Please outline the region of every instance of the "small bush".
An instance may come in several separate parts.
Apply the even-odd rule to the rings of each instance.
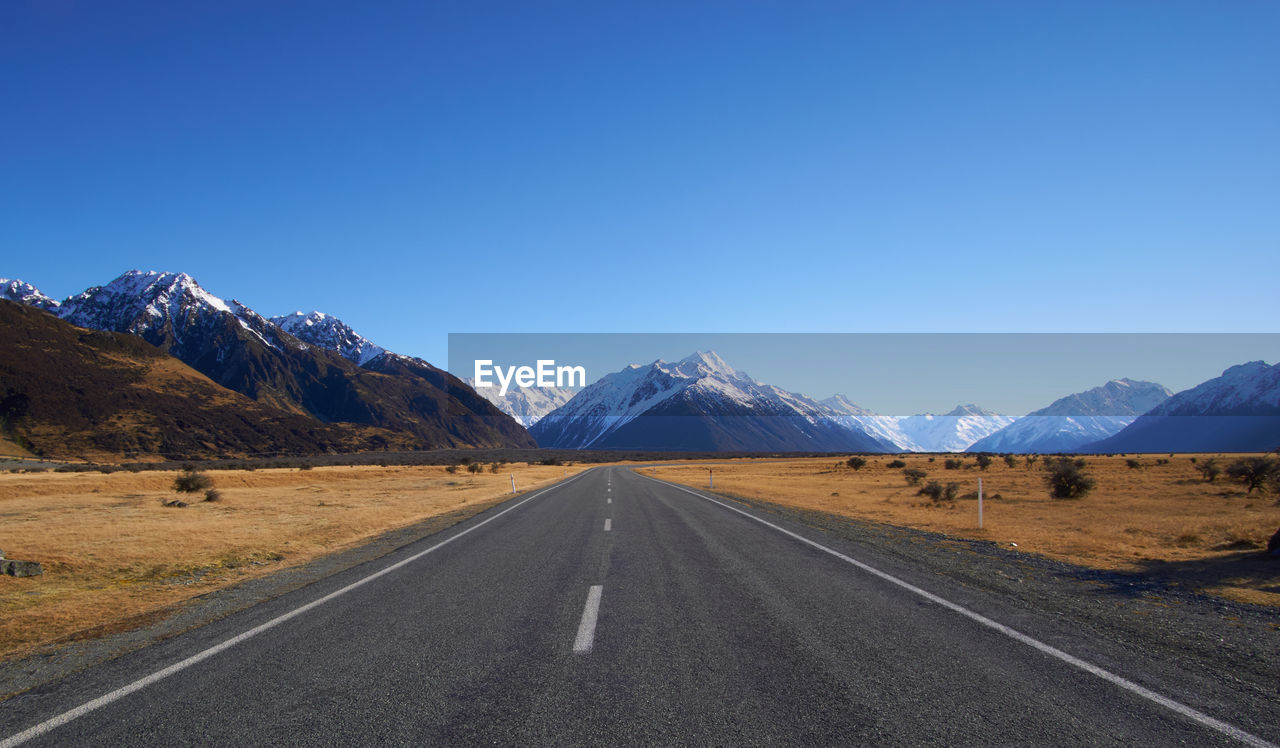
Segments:
[[[927,475],[927,471],[917,468],[909,468],[902,471],[906,482],[910,485],[919,485],[922,479],[924,479]]]
[[[959,488],[959,484],[955,482],[950,482],[944,485],[937,481],[931,481],[919,490],[918,495],[923,495],[929,498],[936,503],[946,501],[954,501],[958,493]]]
[[[196,472],[194,468],[190,470],[186,470],[175,479],[173,486],[173,490],[182,493],[197,493],[212,488],[213,484],[212,480],[207,476],[202,473]]]
[[[1018,462],[1017,457],[1011,454],[1007,454],[1002,457],[1007,467],[1012,468],[1016,467]]]
[[[1223,470],[1217,460],[1213,458],[1209,458],[1202,463],[1197,463],[1196,469],[1202,476],[1206,482],[1213,483]]]
[[[1033,454],[1029,454],[1024,456],[1025,463],[1028,468],[1031,468],[1038,460],[1040,456]]]
[[[210,488],[205,491],[204,501],[209,502],[215,502],[221,500],[221,494],[216,488]]]
[[[1225,472],[1229,478],[1246,486],[1248,495],[1270,481],[1280,481],[1280,462],[1272,458],[1263,456],[1239,458],[1227,467]]]
[[[1141,463],[1138,459],[1130,458],[1125,461],[1128,468],[1131,469],[1138,469],[1141,467]]]
[[[450,465],[445,468],[447,473],[452,474],[456,474],[458,470],[458,465]]]
[[[887,468],[892,469],[898,469],[907,467],[905,461],[899,459],[895,459],[887,463]]]
[[[846,464],[849,467],[854,470],[859,470],[867,464],[867,461],[864,457],[854,456],[847,459]]]
[[[483,467],[480,463],[476,462],[472,462],[467,465],[468,472],[475,474],[483,471]]]
[[[965,464],[963,459],[953,458],[944,460],[944,469],[949,470],[954,470],[963,468]]]
[[[993,460],[992,455],[981,453],[976,455],[976,463],[980,470],[985,470],[992,464]]]
[[[1052,497],[1059,499],[1078,499],[1088,494],[1095,487],[1096,482],[1083,471],[1084,461],[1062,457],[1046,463],[1046,473],[1045,480]]]
[[[499,472],[500,468],[499,463],[495,462],[490,465],[490,472],[495,474]]]

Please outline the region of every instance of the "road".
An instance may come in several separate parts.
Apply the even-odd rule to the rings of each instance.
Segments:
[[[636,744],[1016,744],[1234,745],[1280,741],[1277,713],[1233,698],[1230,688],[1206,674],[1181,672],[1129,645],[1096,639],[1089,632],[914,568],[901,558],[878,557],[848,541],[638,475],[626,468],[595,468],[546,490],[516,499],[394,554],[0,704],[0,745],[47,745]]]

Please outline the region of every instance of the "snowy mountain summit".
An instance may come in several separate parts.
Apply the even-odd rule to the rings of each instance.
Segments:
[[[358,366],[363,366],[371,360],[387,351],[358,334],[355,330],[338,318],[316,311],[306,314],[297,310],[294,314],[271,317],[270,322],[303,341],[321,348],[334,351]]]
[[[675,363],[658,360],[646,366],[634,364],[606,376],[579,392],[566,404],[542,418],[529,430],[544,447],[709,451],[888,451],[895,448],[890,443],[836,422],[827,408],[808,398],[755,380],[734,368],[712,351],[699,351]]]
[[[32,285],[23,281],[0,278],[0,297],[18,303],[56,313],[60,303],[48,296]]]

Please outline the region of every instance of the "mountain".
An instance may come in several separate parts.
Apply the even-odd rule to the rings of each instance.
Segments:
[[[378,448],[408,449],[417,441],[413,436],[368,426],[321,423],[314,418],[261,403],[223,387],[154,346],[133,335],[83,329],[34,308],[0,300],[0,348],[11,353],[0,358],[0,435],[37,455],[58,458],[115,459],[155,454],[180,459],[199,456],[357,451]]]
[[[0,298],[55,313],[60,303],[49,297],[33,286],[20,280],[12,280],[0,278]]]
[[[836,416],[839,422],[851,427],[857,427],[893,444],[901,451],[926,452],[961,452],[972,443],[1012,423],[1016,418],[997,414],[972,404],[959,406],[944,415],[923,414],[908,416],[892,416],[876,414],[850,401],[845,395],[838,394],[820,402]]]
[[[1119,432],[1141,415],[1168,399],[1172,393],[1166,388],[1153,382],[1118,379],[1086,391],[1061,398],[1044,408],[1033,412],[969,447],[972,452],[1040,453],[1070,452]]]
[[[194,368],[222,386],[274,407],[327,422],[357,423],[415,436],[419,448],[460,447],[533,447],[533,441],[517,423],[454,378],[438,375],[430,365],[403,367],[405,371],[390,373],[360,367],[325,347],[304,342],[236,300],[227,302],[207,292],[189,275],[134,271],[62,302],[56,314],[79,327],[137,335]]]
[[[300,340],[323,349],[334,351],[358,366],[363,366],[374,358],[386,352],[386,350],[358,334],[349,326],[339,319],[315,310],[309,314],[298,311],[290,315],[272,317],[269,321]]]
[[[856,428],[848,428],[835,421],[827,409],[811,399],[754,380],[732,368],[713,352],[698,352],[674,364],[659,360],[647,366],[634,364],[598,380],[534,424],[530,431],[542,447],[574,448],[710,451],[895,451],[895,446]]]
[[[1114,436],[1087,445],[1087,450],[1094,452],[1246,452],[1274,450],[1280,446],[1280,364],[1270,366],[1263,361],[1254,361],[1228,368],[1222,375],[1174,395],[1142,415]]]
[[[576,394],[577,390],[557,387],[510,387],[505,395],[501,395],[499,387],[475,387],[472,378],[462,380],[501,410],[511,416],[524,427],[529,428],[547,414],[564,405]]]

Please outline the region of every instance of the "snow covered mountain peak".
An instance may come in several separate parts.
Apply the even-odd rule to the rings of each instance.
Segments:
[[[21,280],[0,278],[0,297],[15,302],[53,312],[59,307],[60,303],[48,296],[32,285]]]
[[[352,328],[336,317],[317,311],[308,314],[298,311],[291,314],[269,318],[271,323],[302,341],[324,349],[335,351],[358,366],[363,366],[369,361],[386,352],[387,350],[360,335]]]
[[[748,378],[728,364],[713,351],[698,351],[674,364],[674,372],[686,377],[697,378],[708,376],[719,376],[731,380]]]
[[[232,313],[231,307],[226,302],[203,289],[190,275],[182,273],[130,270],[104,286],[93,287],[63,302],[58,315],[78,326],[141,334],[149,330],[167,327],[180,330],[194,317],[210,311]]]

